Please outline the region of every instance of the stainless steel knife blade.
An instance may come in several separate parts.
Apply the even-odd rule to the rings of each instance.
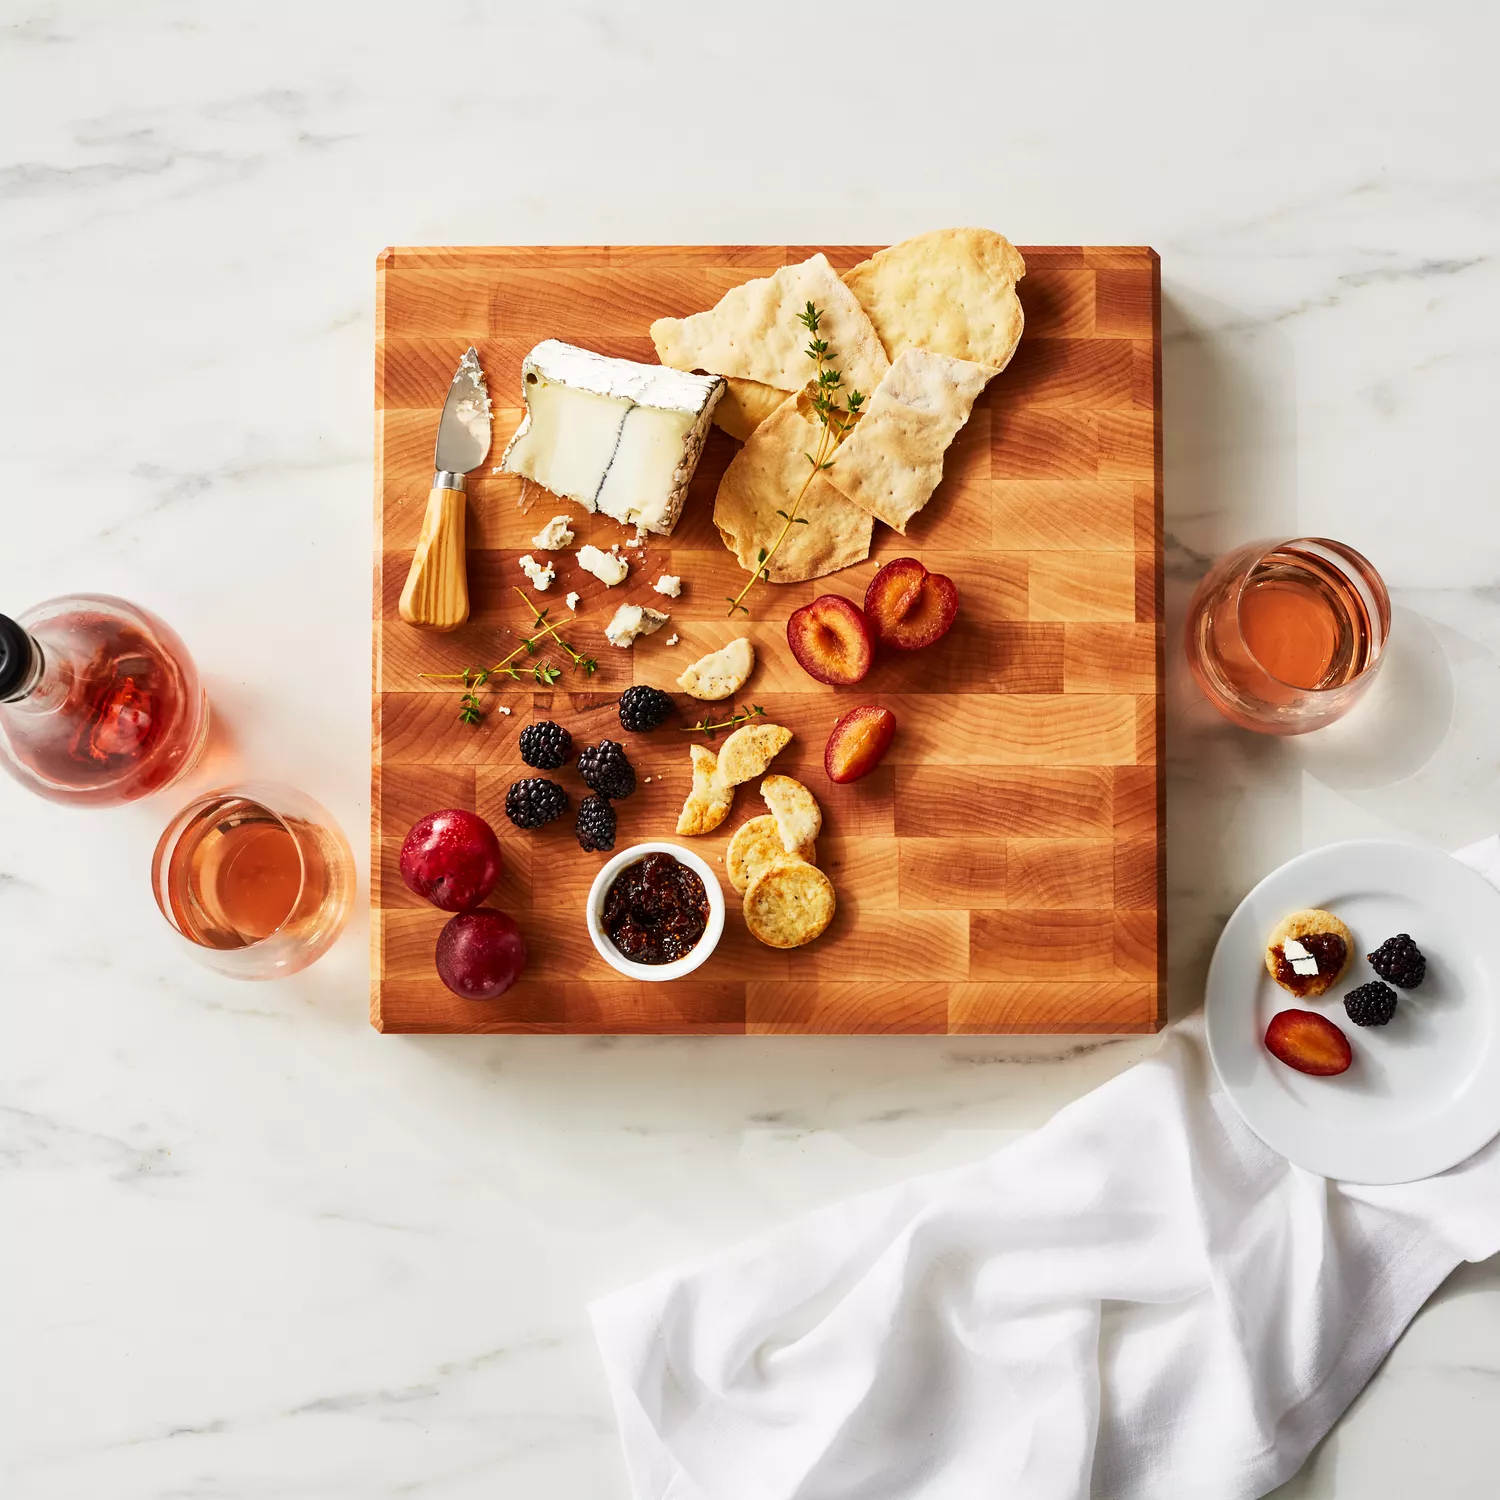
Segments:
[[[439,474],[465,475],[479,466],[488,454],[491,444],[491,403],[476,351],[471,345],[461,358],[444,405],[436,440],[434,466]],[[460,482],[452,487],[463,488]]]

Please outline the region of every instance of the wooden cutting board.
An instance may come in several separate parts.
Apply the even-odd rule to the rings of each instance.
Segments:
[[[993,381],[948,455],[943,484],[905,539],[879,525],[870,562],[806,585],[757,587],[750,624],[727,620],[725,599],[744,579],[711,525],[714,490],[737,445],[715,429],[676,532],[633,551],[630,579],[609,591],[561,553],[548,605],[577,589],[579,621],[565,635],[601,663],[593,679],[566,670],[550,691],[505,681],[476,728],[458,722],[458,686],[420,676],[498,662],[527,621],[517,560],[552,513],[570,510],[579,544],[623,540],[616,524],[544,499],[523,516],[517,479],[489,473],[522,415],[518,386],[522,355],[546,336],[653,363],[651,320],[707,308],[732,286],[823,249],[841,270],[871,254],[869,246],[391,248],[378,257],[372,821],[372,1023],[389,1032],[1149,1032],[1165,1021],[1161,391],[1159,257],[1146,247],[1024,247],[1026,332],[1011,367]],[[838,917],[818,942],[790,953],[766,948],[747,935],[728,881],[729,921],[717,953],[690,978],[660,985],[624,981],[593,952],[581,911],[602,858],[578,849],[570,816],[534,833],[516,831],[503,815],[507,786],[526,774],[515,741],[530,718],[556,718],[581,746],[607,736],[624,740],[643,785],[619,807],[619,846],[671,834],[689,783],[689,736],[671,725],[644,737],[621,734],[614,703],[632,680],[671,688],[682,667],[741,632],[755,640],[761,663],[742,696],[796,733],[773,769],[808,781],[825,810],[817,857],[838,888]],[[410,894],[398,875],[398,848],[416,818],[447,805],[478,810],[501,835],[506,870],[490,902],[516,917],[531,949],[525,977],[497,1002],[465,1003],[440,984],[432,954],[446,916]],[[470,623],[448,636],[411,629],[396,612],[428,492],[438,414],[459,356],[473,342],[495,399],[494,448],[470,486]],[[961,615],[947,638],[923,652],[884,655],[858,688],[834,690],[812,681],[792,661],[783,627],[790,610],[829,590],[859,600],[877,566],[909,554],[957,581]],[[891,706],[901,726],[887,760],[865,781],[835,788],[821,772],[822,747],[837,715],[865,701]],[[625,652],[606,644],[602,626],[624,600],[666,605],[672,626]],[[766,810],[749,784],[716,834],[688,842],[716,864],[739,823]],[[682,575],[683,597],[668,603],[650,589],[663,571]],[[584,790],[571,767],[552,774],[577,798]]]

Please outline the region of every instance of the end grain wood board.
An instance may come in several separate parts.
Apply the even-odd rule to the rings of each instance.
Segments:
[[[737,445],[715,429],[675,533],[632,550],[629,580],[609,591],[561,552],[548,605],[579,591],[578,620],[565,634],[601,664],[590,680],[565,669],[551,691],[503,681],[479,727],[459,723],[457,687],[422,676],[500,660],[527,624],[518,559],[553,511],[570,511],[579,545],[623,540],[614,522],[544,499],[523,516],[517,479],[489,473],[520,419],[519,364],[536,341],[553,336],[611,355],[654,362],[649,323],[711,306],[728,288],[823,248],[841,270],[868,256],[871,248],[791,246],[396,248],[378,257],[372,823],[372,1023],[391,1032],[1109,1033],[1154,1031],[1164,1022],[1162,492],[1159,261],[1149,248],[1025,248],[1025,334],[1011,366],[991,384],[947,456],[943,484],[904,539],[880,525],[868,563],[805,585],[756,588],[751,622],[727,620],[725,600],[744,579],[711,525],[715,488]],[[671,835],[689,784],[688,736],[671,725],[645,737],[621,734],[614,703],[632,681],[671,687],[683,666],[742,632],[756,643],[760,664],[743,695],[796,734],[772,769],[807,780],[825,810],[818,859],[838,888],[838,916],[823,938],[796,952],[772,951],[748,936],[726,878],[729,918],[718,952],[690,978],[660,985],[624,981],[596,956],[585,929],[582,904],[601,859],[577,848],[571,817],[523,834],[504,818],[506,788],[524,774],[516,737],[531,718],[560,720],[580,747],[606,736],[624,739],[643,784],[619,809],[619,845]],[[434,970],[434,944],[447,917],[409,893],[398,875],[398,849],[413,820],[447,805],[477,810],[500,833],[506,867],[490,903],[516,916],[531,949],[526,975],[498,1002],[467,1003],[445,989]],[[458,357],[473,342],[495,400],[494,448],[469,485],[471,622],[447,636],[409,628],[396,611],[428,493],[437,418]],[[791,610],[829,590],[859,600],[877,566],[905,554],[955,578],[962,602],[957,625],[937,647],[883,656],[858,688],[834,690],[813,682],[792,661],[783,628]],[[901,725],[887,760],[863,782],[832,787],[821,772],[822,748],[836,716],[865,701],[891,706]],[[602,626],[624,601],[667,605],[672,626],[625,652],[605,644]],[[720,831],[688,842],[717,866],[736,826],[765,810],[750,783]],[[650,589],[663,571],[683,577],[683,597],[668,603]],[[577,800],[583,786],[568,767],[554,774]]]

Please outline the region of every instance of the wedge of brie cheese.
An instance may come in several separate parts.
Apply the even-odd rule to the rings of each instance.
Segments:
[[[620,606],[606,628],[606,637],[612,646],[623,648],[631,647],[638,637],[654,633],[667,623],[669,614],[638,605],[626,604]]]
[[[527,478],[589,509],[664,536],[670,533],[679,515],[710,426],[712,413],[724,390],[723,379],[608,357],[556,340],[545,340],[526,355],[522,369],[527,414],[502,457],[501,470]]]

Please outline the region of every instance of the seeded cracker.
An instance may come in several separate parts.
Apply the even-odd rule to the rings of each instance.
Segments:
[[[780,725],[759,722],[745,725],[728,736],[717,756],[717,776],[726,785],[732,787],[761,775],[773,759],[792,739],[791,732]]]
[[[841,494],[904,535],[909,522],[925,505],[942,479],[944,455],[994,371],[981,364],[910,346],[902,351],[874,394],[853,432],[845,439],[825,477]]]
[[[788,862],[816,863],[816,845],[810,842],[791,854],[785,850],[774,818],[767,814],[750,819],[737,830],[731,840],[726,854],[726,872],[735,891],[742,895],[759,875],[775,865]]]
[[[832,921],[836,906],[834,887],[826,875],[810,863],[778,864],[758,876],[744,893],[743,910],[747,928],[759,941],[775,948],[788,949],[803,946],[821,935]]]
[[[760,548],[770,549],[784,524],[777,512],[789,510],[808,475],[808,455],[817,451],[819,436],[817,420],[800,414],[796,398],[788,398],[749,438],[724,473],[715,501],[714,522],[743,569],[754,573]],[[809,523],[794,525],[769,565],[770,583],[802,582],[841,569],[868,557],[873,529],[872,513],[851,502],[820,474],[812,479],[798,514]]]
[[[800,264],[783,267],[770,277],[753,280],[731,290],[711,309],[682,319],[662,318],[652,324],[651,333],[661,363],[683,371],[704,370],[794,392],[816,377],[815,362],[806,354],[807,336],[797,317],[811,301],[823,314],[822,336],[830,342],[847,388],[873,391],[890,363],[868,315],[821,252]]]
[[[1024,260],[1005,237],[985,229],[962,228],[933,231],[890,247],[847,272],[844,278],[869,316],[891,360],[910,347],[923,348],[987,366],[997,372],[1007,365],[1020,339],[1024,320],[1015,285],[1025,274]]]

